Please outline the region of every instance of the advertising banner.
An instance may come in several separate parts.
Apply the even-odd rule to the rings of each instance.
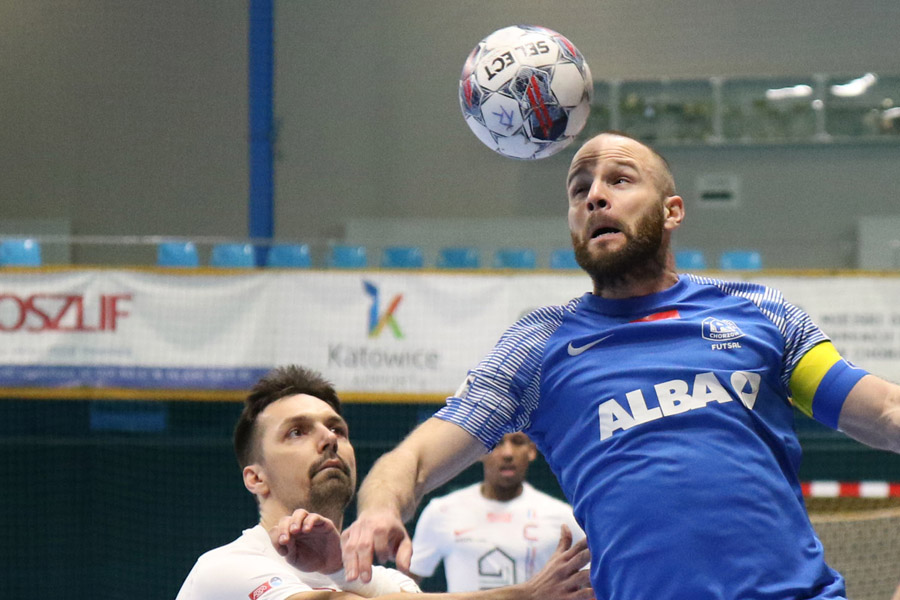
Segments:
[[[452,393],[508,326],[528,311],[546,304],[561,304],[590,290],[590,281],[581,273],[474,274],[389,272],[279,271],[224,273],[184,273],[100,269],[4,273],[0,278],[0,386],[11,391],[19,388],[69,390],[74,398],[85,389],[147,391],[244,391],[272,366],[295,363],[323,371],[345,395],[372,399],[436,399]],[[846,358],[886,378],[900,380],[900,277],[821,277],[760,275],[753,280],[781,289],[788,300],[806,310],[831,338]]]

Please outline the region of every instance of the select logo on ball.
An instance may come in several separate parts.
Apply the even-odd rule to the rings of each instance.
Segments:
[[[585,126],[589,114],[593,88],[591,74],[584,57],[570,41],[555,31],[542,27],[517,25],[498,30],[483,39],[469,54],[462,70],[459,87],[459,100],[465,121],[478,138],[491,149],[508,157],[529,160],[551,156],[569,145]]]

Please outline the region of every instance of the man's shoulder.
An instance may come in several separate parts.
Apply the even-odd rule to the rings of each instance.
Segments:
[[[498,352],[504,362],[511,356],[525,357],[534,352],[541,353],[548,340],[558,332],[567,318],[577,313],[578,307],[582,301],[582,297],[573,299],[566,304],[546,305],[523,312],[519,318],[510,326],[506,330],[495,347],[494,352]],[[489,354],[488,360],[492,359]]]
[[[756,303],[764,301],[779,301],[783,299],[781,291],[765,284],[749,281],[726,280],[691,274],[684,274],[684,278],[690,286],[696,289],[715,290],[723,295],[743,297]]]
[[[212,598],[228,598],[236,590],[243,590],[243,594],[251,594],[255,588],[263,583],[267,573],[275,573],[277,565],[266,553],[260,536],[268,536],[260,526],[243,531],[242,536],[227,544],[208,550],[198,558],[187,577],[178,595],[178,600],[204,600]]]
[[[570,505],[564,501],[558,498],[540,490],[525,482],[523,485],[523,492],[522,497],[529,500],[539,502],[548,507],[554,508],[566,513],[571,513],[572,509]]]
[[[204,552],[197,560],[197,566],[215,565],[232,560],[239,561],[244,559],[249,555],[253,554],[262,556],[266,553],[260,538],[260,532],[265,533],[260,525],[243,531],[242,535],[231,542]]]
[[[470,501],[481,497],[480,490],[480,483],[475,483],[455,490],[443,495],[432,498],[428,505],[434,510],[441,510],[450,507],[458,507],[462,501]]]
[[[577,311],[578,306],[582,303],[583,295],[572,299],[563,304],[545,305],[524,311],[510,329],[544,328],[548,326],[558,326],[567,314],[571,314]]]
[[[558,318],[563,315],[575,312],[582,303],[584,299],[590,293],[586,293],[585,295],[574,297],[564,303],[560,304],[545,305],[533,310],[531,314],[545,318],[550,317]]]

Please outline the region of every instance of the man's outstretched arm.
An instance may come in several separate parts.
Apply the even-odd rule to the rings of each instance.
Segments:
[[[838,424],[840,429],[854,439],[872,447],[900,453],[900,386],[872,375],[866,375],[856,383],[848,395],[841,410]]]
[[[360,487],[357,519],[342,535],[343,559],[346,577],[351,582],[358,577],[365,582],[369,582],[374,558],[381,562],[393,559],[401,570],[408,572],[412,551],[411,541],[403,523],[413,516],[416,507],[425,494],[451,479],[482,456],[487,451],[480,441],[457,425],[435,418],[430,418],[417,428],[392,451],[382,456],[374,465]]]

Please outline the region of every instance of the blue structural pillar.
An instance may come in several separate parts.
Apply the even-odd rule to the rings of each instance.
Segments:
[[[254,238],[272,239],[274,231],[274,215],[273,154],[274,137],[273,114],[273,0],[249,0],[248,76],[249,124],[249,186],[248,215],[249,237]],[[256,264],[263,264],[268,248],[262,245],[256,248]]]

